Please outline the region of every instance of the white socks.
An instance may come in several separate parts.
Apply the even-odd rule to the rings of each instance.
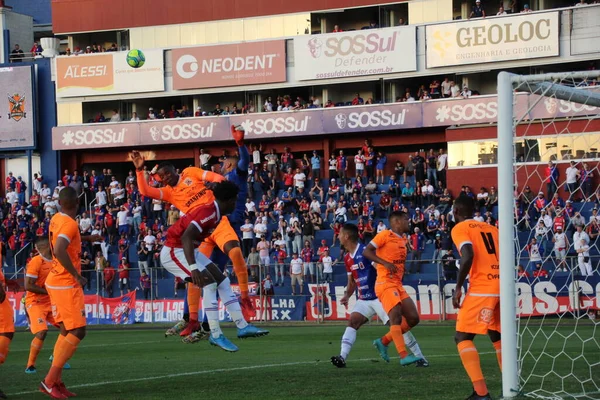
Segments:
[[[343,335],[341,343],[341,352],[340,354],[343,359],[346,360],[356,339],[357,331],[353,328],[347,326]]]
[[[241,307],[239,301],[237,297],[233,292],[231,288],[229,278],[225,278],[218,286],[219,296],[223,304],[230,315],[233,321],[236,325],[238,329],[242,329],[249,325],[244,318],[241,311]]]
[[[203,293],[202,302],[203,310],[207,318],[210,328],[212,338],[218,338],[222,333],[219,322],[219,314],[217,298],[217,283],[212,283],[203,287]]]
[[[414,355],[419,358],[425,359],[425,358],[422,352],[418,343],[413,334],[410,331],[403,334],[403,336],[406,347],[410,349],[410,350],[413,354]]]

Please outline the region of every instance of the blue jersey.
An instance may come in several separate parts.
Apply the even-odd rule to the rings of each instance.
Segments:
[[[359,300],[373,300],[377,299],[375,292],[375,284],[377,276],[377,272],[370,261],[363,256],[363,252],[366,246],[362,244],[359,243],[353,254],[346,253],[344,257],[344,262],[348,275],[351,275],[355,282],[357,287]]]
[[[237,167],[225,175],[226,179],[236,184],[239,189],[238,197],[236,203],[235,209],[228,218],[232,226],[237,230],[244,222],[245,216],[244,216],[246,208],[245,207],[246,200],[248,196],[248,185],[247,181],[248,175],[249,157],[249,153],[245,145],[238,148],[240,156]]]

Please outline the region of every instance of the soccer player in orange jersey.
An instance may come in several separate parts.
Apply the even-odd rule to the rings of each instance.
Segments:
[[[393,211],[389,218],[390,229],[383,231],[376,235],[363,252],[364,257],[376,263],[377,275],[375,286],[375,292],[383,306],[384,310],[389,316],[391,325],[389,335],[393,341],[400,357],[400,365],[408,365],[418,362],[420,358],[407,352],[406,345],[403,335],[419,323],[419,316],[415,304],[404,289],[402,283],[407,253],[407,243],[406,234],[409,230],[409,219],[407,214],[401,211]]]
[[[136,169],[136,174],[139,191],[143,195],[155,199],[159,199],[172,204],[180,211],[185,214],[196,207],[214,202],[214,197],[212,193],[206,186],[206,182],[218,182],[223,181],[224,177],[218,174],[195,167],[189,167],[183,170],[181,174],[177,174],[175,167],[169,163],[161,163],[156,170],[156,178],[164,185],[158,189],[148,185],[147,178],[143,169],[145,158],[137,151],[133,151],[129,155]],[[187,299],[189,310],[189,320],[177,324],[176,329],[167,331],[167,335],[175,334],[177,330],[181,332],[182,336],[186,336],[199,329],[198,312],[201,294],[200,288],[193,284],[187,284]]]
[[[76,219],[78,207],[78,199],[76,191],[72,187],[67,187],[59,193],[59,203],[61,207],[61,212],[54,215],[50,221],[49,234],[49,239],[53,262],[53,267],[46,279],[45,284],[50,299],[53,318],[60,326],[60,332],[53,351],[54,356],[51,368],[45,378],[40,384],[40,391],[54,399],[63,399],[76,396],[66,388],[62,380],[62,371],[64,366],[76,351],[78,345],[86,334],[86,323],[83,286],[88,282],[81,274],[80,256],[82,239]],[[98,235],[83,237],[89,241],[99,241],[103,239]]]
[[[30,330],[34,337],[31,343],[29,357],[27,363],[25,372],[29,374],[37,372],[35,365],[37,357],[43,346],[48,330],[48,323],[56,325],[52,313],[50,298],[45,287],[46,278],[53,267],[52,256],[50,249],[49,242],[47,237],[42,237],[36,240],[35,247],[39,254],[31,259],[26,268],[25,286],[26,294],[25,304],[27,315],[29,320]]]
[[[474,391],[466,400],[491,400],[481,368],[478,352],[473,342],[475,335],[488,335],[494,346],[500,368],[502,368],[501,351],[501,338],[499,296],[500,290],[499,283],[498,230],[495,226],[473,220],[474,206],[473,200],[466,196],[457,198],[454,203],[454,215],[457,222],[451,232],[452,239],[460,253],[461,257],[456,287],[453,298],[453,306],[459,309],[457,319],[455,340],[462,363],[472,383]],[[470,283],[468,291],[461,305],[463,285],[468,274]]]
[[[2,243],[0,243],[0,365],[2,365],[5,361],[9,351],[9,346],[15,332],[14,323],[14,311],[12,306],[6,295],[5,288],[6,283],[1,266],[3,265],[2,254]],[[6,398],[6,396],[0,389],[0,398]]]

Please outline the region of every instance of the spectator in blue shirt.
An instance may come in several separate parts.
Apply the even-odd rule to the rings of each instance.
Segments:
[[[392,173],[388,182],[389,188],[389,192],[392,196],[394,198],[399,198],[400,196],[400,190],[398,182],[395,175],[393,174]]]
[[[385,168],[385,164],[387,163],[387,159],[386,155],[383,152],[379,151],[377,153],[377,158],[376,156],[377,162],[376,170],[377,175],[375,179],[375,183],[379,183],[383,184],[383,180],[385,179],[383,176],[383,171]]]
[[[311,172],[312,178],[313,180],[322,178],[320,176],[320,169],[321,167],[320,162],[320,158],[316,150],[314,150],[310,161],[311,163]]]
[[[412,208],[412,204],[414,200],[414,189],[411,187],[409,182],[405,182],[405,186],[402,188],[401,195],[403,204],[410,204]]]

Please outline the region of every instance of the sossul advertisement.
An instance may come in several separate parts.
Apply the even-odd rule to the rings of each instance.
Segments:
[[[314,36],[301,36],[293,39],[294,50],[295,78],[299,80],[325,79],[343,77],[412,71],[416,71],[416,26],[403,26],[391,28],[326,34]]]
[[[52,139],[54,150],[144,146],[225,141],[231,140],[229,126],[240,125],[245,129],[247,139],[274,138],[372,131],[381,131],[496,122],[498,113],[497,95],[477,96],[466,99],[448,99],[423,102],[393,103],[389,104],[312,109],[295,111],[187,118],[63,126],[53,128]],[[543,119],[558,116],[588,115],[598,113],[596,108],[563,101],[547,101],[530,109],[530,105],[536,104],[537,96],[524,94],[516,97],[515,109],[518,115],[528,114],[527,118]]]

